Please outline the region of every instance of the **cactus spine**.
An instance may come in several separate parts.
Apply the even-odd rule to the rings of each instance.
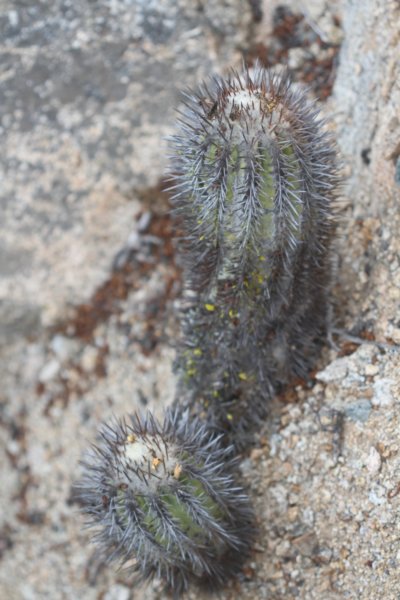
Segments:
[[[186,93],[186,109],[180,120],[178,133],[172,138],[175,209],[184,232],[181,247],[187,285],[183,307],[183,338],[177,362],[181,383],[180,391],[193,411],[203,415],[218,428],[237,432],[264,415],[268,398],[293,377],[305,377],[326,332],[329,303],[330,261],[330,244],[334,228],[333,205],[337,180],[334,149],[317,111],[301,92],[292,90],[288,77],[275,75],[256,66],[253,74],[232,72],[227,79],[214,78],[210,84],[203,84],[196,93]]]
[[[216,438],[210,438],[204,425],[194,421],[188,422],[187,416],[174,412],[166,412],[165,421],[161,425],[149,414],[145,420],[136,416],[126,421],[102,428],[99,445],[95,446],[83,462],[84,474],[78,486],[80,500],[89,518],[89,524],[98,527],[97,540],[111,559],[118,558],[123,562],[135,558],[138,578],[144,580],[157,576],[164,580],[167,588],[177,594],[185,590],[190,580],[216,588],[235,573],[248,551],[251,538],[251,512],[247,498],[232,476],[232,462]]]

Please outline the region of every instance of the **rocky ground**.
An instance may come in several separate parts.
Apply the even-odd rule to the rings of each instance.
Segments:
[[[400,387],[400,87],[399,83],[400,7],[397,0],[336,1],[310,0],[285,3],[253,0],[195,1],[183,0],[1,1],[0,8],[1,179],[0,304],[1,365],[0,428],[1,448],[0,597],[9,600],[54,599],[119,600],[164,598],[157,582],[144,589],[131,589],[128,574],[98,564],[71,492],[82,451],[93,438],[101,420],[146,406],[158,413],[173,399],[175,382],[171,372],[177,328],[175,314],[182,280],[175,260],[164,175],[167,162],[164,138],[171,131],[180,90],[211,74],[257,59],[268,68],[286,64],[298,85],[307,84],[331,122],[341,154],[344,178],[337,249],[334,345],[327,347],[310,379],[276,398],[253,451],[242,457],[241,470],[258,514],[260,533],[253,554],[239,580],[220,595],[220,599],[398,599],[400,595],[400,424],[399,409]],[[193,590],[191,600],[202,597]]]

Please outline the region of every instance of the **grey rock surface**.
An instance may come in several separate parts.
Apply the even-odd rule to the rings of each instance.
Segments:
[[[322,106],[338,139],[344,174],[337,253],[335,346],[325,350],[310,382],[290,389],[272,403],[270,419],[262,425],[256,447],[242,459],[241,470],[259,517],[260,534],[253,554],[239,581],[220,594],[222,599],[397,600],[400,594],[400,486],[399,400],[400,396],[400,188],[397,176],[400,152],[399,3],[393,0],[340,1],[313,0],[289,4],[301,18],[294,32],[310,41],[286,48],[285,28],[293,21],[278,19],[278,2],[158,0],[42,1],[2,1],[0,5],[1,182],[0,301],[0,447],[0,597],[9,600],[63,599],[152,600],[165,598],[158,582],[139,590],[130,587],[129,575],[98,563],[70,489],[79,472],[78,460],[102,420],[147,406],[158,414],[173,399],[175,382],[171,372],[177,328],[175,309],[180,287],[179,271],[175,265],[166,197],[161,184],[166,165],[164,136],[171,131],[180,89],[193,85],[209,73],[221,72],[266,49],[307,80],[322,66],[309,55],[325,60],[329,77],[336,75],[333,91]],[[193,600],[204,597],[193,589],[188,596]],[[315,35],[322,35],[327,48],[317,44]]]
[[[171,128],[180,90],[206,75],[234,62],[251,33],[251,11],[246,0],[226,1],[222,3],[124,0],[97,2],[58,0],[51,2],[1,2],[0,28],[2,73],[0,84],[2,152],[1,221],[3,225],[0,266],[0,319],[4,324],[2,334],[9,336],[16,320],[27,335],[34,329],[38,319],[44,326],[53,323],[64,313],[67,304],[87,298],[106,276],[112,259],[131,233],[135,216],[138,212],[137,191],[156,185],[166,167],[164,138]]]

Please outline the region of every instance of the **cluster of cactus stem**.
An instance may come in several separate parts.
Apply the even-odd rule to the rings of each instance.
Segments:
[[[192,580],[216,588],[236,573],[250,550],[254,531],[250,503],[235,477],[233,456],[243,444],[248,431],[265,417],[270,397],[291,379],[306,376],[328,327],[331,240],[334,232],[333,208],[336,182],[335,152],[318,113],[302,92],[293,89],[285,75],[274,75],[256,66],[254,72],[232,73],[227,79],[217,78],[187,96],[177,134],[172,138],[175,211],[183,234],[179,243],[184,269],[184,291],[182,301],[182,332],[176,364],[179,381],[177,399],[161,424],[149,415],[144,420],[138,417],[103,427],[98,445],[93,447],[83,462],[85,472],[78,486],[80,499],[90,524],[98,528],[97,540],[109,558],[127,562],[142,580],[159,576],[170,590],[179,594]]]

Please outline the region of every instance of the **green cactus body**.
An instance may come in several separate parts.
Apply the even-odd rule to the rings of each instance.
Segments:
[[[252,74],[231,74],[227,80],[215,78],[208,88],[204,83],[196,94],[186,94],[186,112],[179,125],[181,131],[171,140],[175,153],[172,166],[175,182],[175,209],[184,233],[181,256],[185,266],[186,294],[182,309],[183,333],[176,368],[180,375],[179,402],[183,397],[193,413],[205,415],[218,428],[236,431],[232,441],[239,442],[238,430],[244,429],[265,414],[270,396],[295,377],[305,378],[326,334],[331,270],[330,248],[334,227],[333,208],[337,180],[334,149],[317,112],[301,93],[292,89],[287,77],[274,75],[257,67]]]
[[[80,499],[91,525],[98,528],[97,538],[107,556],[125,561],[136,558],[136,573],[142,580],[157,576],[165,582],[167,589],[177,594],[184,590],[190,580],[212,587],[217,587],[233,576],[248,552],[252,537],[252,517],[248,500],[233,478],[231,461],[216,439],[211,439],[204,426],[195,420],[188,424],[185,414],[168,412],[161,426],[149,415],[145,421],[134,416],[129,424],[125,422],[102,428],[100,444],[83,461],[84,474],[78,486]]]

